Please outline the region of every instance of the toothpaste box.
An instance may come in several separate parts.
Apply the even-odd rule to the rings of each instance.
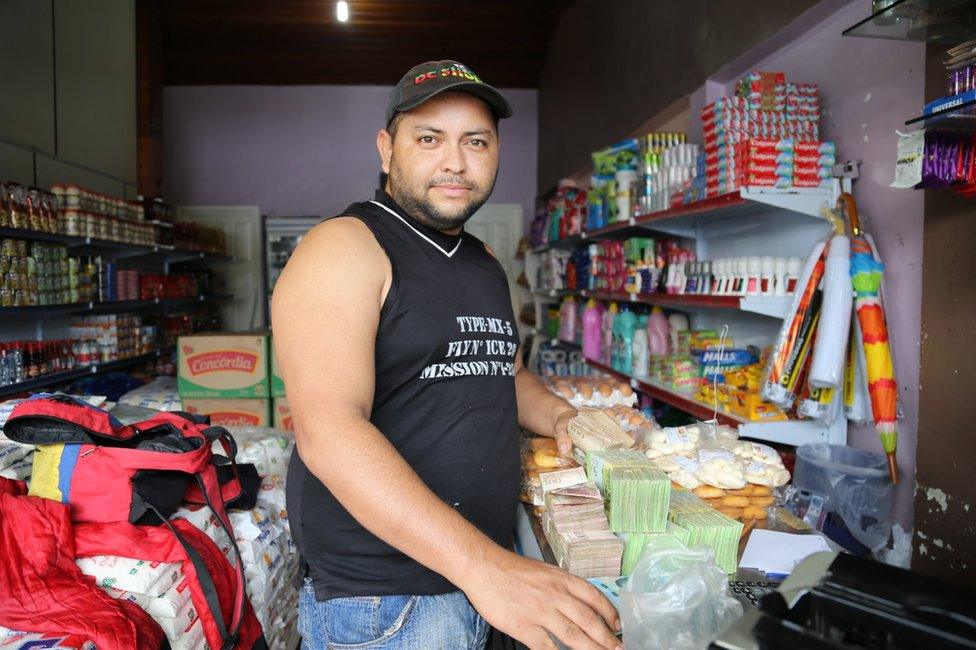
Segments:
[[[270,395],[269,381],[268,337],[266,333],[217,333],[178,337],[178,393],[185,398],[266,398]]]
[[[209,416],[211,424],[219,426],[256,427],[265,427],[270,426],[269,399],[198,399],[188,398],[182,400],[183,410],[189,413]]]

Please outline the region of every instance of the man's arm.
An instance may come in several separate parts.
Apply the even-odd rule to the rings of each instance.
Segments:
[[[339,218],[315,227],[299,246],[276,284],[272,305],[275,348],[287,388],[295,422],[297,450],[307,467],[360,523],[378,537],[457,585],[491,624],[534,648],[554,648],[550,632],[572,648],[597,649],[619,646],[604,622],[616,627],[618,615],[593,586],[557,568],[504,551],[432,492],[386,439],[369,421],[375,386],[374,346],[382,303],[390,286],[391,271],[388,259],[364,224],[352,218]]]
[[[570,404],[547,389],[539,377],[525,368],[521,362],[521,350],[516,359],[516,389],[519,423],[521,427],[539,435],[555,438],[560,453],[567,456],[571,450],[571,443],[567,431],[567,425],[570,419],[576,415],[576,409]]]

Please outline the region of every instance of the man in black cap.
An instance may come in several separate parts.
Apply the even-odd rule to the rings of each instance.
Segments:
[[[415,66],[396,85],[376,144],[388,182],[372,201],[353,204],[340,215],[314,228],[296,250],[276,285],[272,309],[275,345],[296,425],[296,450],[291,459],[287,485],[290,525],[306,570],[300,598],[300,630],[307,648],[483,648],[490,624],[534,648],[555,648],[554,638],[573,648],[616,648],[617,613],[592,585],[559,569],[506,551],[512,539],[520,480],[518,426],[556,439],[562,453],[570,451],[566,427],[576,410],[550,392],[519,362],[519,339],[504,271],[483,243],[462,228],[489,196],[496,178],[499,152],[498,121],[513,114],[505,98],[461,63],[440,60]]]

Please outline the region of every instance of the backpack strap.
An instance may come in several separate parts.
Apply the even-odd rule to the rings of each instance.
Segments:
[[[194,567],[202,591],[213,619],[221,636],[223,643],[220,650],[232,650],[239,640],[236,627],[233,633],[228,631],[220,606],[217,591],[209,570],[195,547],[187,541],[185,537],[151,503],[147,503],[148,507],[161,519],[183,548]]]
[[[219,494],[215,468],[211,465],[205,471],[195,474],[195,478],[207,506],[215,514],[220,525],[228,536],[235,555],[235,575],[237,586],[234,601],[234,609],[231,619],[231,630],[228,635],[236,637],[244,615],[244,604],[246,597],[246,581],[243,560],[232,528],[222,501],[212,499],[210,494]]]

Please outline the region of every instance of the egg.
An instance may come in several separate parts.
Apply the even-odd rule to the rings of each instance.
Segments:
[[[593,392],[592,388],[588,384],[583,384],[577,388],[579,395],[585,400],[589,400],[592,398]]]
[[[630,397],[633,393],[631,387],[627,384],[621,383],[618,388],[622,396],[626,397]]]
[[[628,419],[629,423],[633,426],[639,426],[644,423],[644,419],[638,414],[632,414]]]
[[[558,387],[557,391],[560,396],[568,400],[574,397],[574,391],[568,386],[563,385],[563,386]]]

